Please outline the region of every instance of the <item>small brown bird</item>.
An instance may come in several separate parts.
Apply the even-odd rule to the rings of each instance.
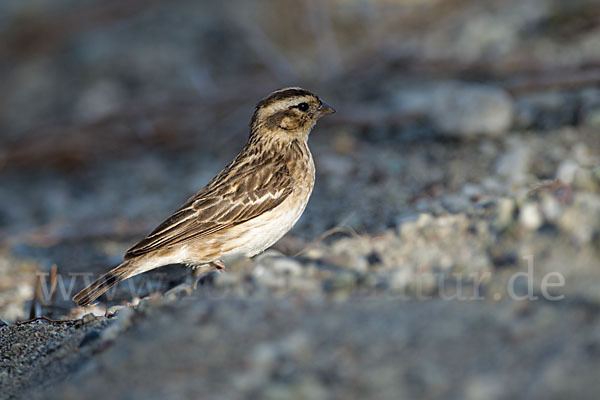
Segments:
[[[313,160],[307,144],[308,137],[317,120],[335,110],[311,92],[297,87],[276,90],[258,103],[250,123],[250,133],[248,141],[237,157],[179,209],[145,238],[127,251],[124,257],[125,261],[102,276],[74,296],[73,300],[80,306],[88,305],[118,282],[164,265],[180,263],[195,267],[208,266],[207,271],[224,268],[223,258],[234,255],[252,257],[271,246],[293,227],[305,209],[314,185],[315,171]]]

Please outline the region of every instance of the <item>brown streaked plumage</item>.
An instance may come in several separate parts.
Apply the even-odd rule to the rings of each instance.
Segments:
[[[178,210],[145,238],[126,252],[124,262],[100,277],[72,298],[80,307],[89,304],[120,281],[166,264],[181,263],[193,266],[209,265],[208,270],[224,268],[222,258],[237,254],[251,257],[265,250],[282,237],[298,220],[305,208],[314,185],[314,164],[307,143],[308,136],[318,119],[336,111],[309,91],[297,87],[277,90],[258,103],[250,123],[250,135],[247,143],[235,159]]]

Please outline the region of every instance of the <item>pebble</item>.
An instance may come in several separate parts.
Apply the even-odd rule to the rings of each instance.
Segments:
[[[593,152],[591,148],[584,143],[578,142],[573,146],[572,151],[573,155],[575,159],[581,166],[586,167],[592,167],[596,165],[600,162],[600,158],[597,153]]]
[[[122,309],[126,307],[122,305],[116,305],[111,307],[106,311],[105,316],[108,318],[112,317],[116,314]]]
[[[555,196],[548,194],[544,194],[541,198],[541,210],[545,219],[549,221],[554,222],[562,215],[563,209],[560,203]]]
[[[442,205],[451,213],[456,213],[463,212],[467,210],[471,207],[471,201],[466,197],[462,195],[454,194],[450,194],[442,197]]]
[[[573,237],[578,244],[582,245],[590,242],[595,235],[600,229],[600,196],[593,193],[580,192],[574,194],[573,200],[573,204],[566,208],[564,212],[558,220],[559,226]]]
[[[576,189],[579,189],[592,192],[597,191],[600,187],[600,180],[598,180],[594,170],[587,168],[578,168],[575,173],[573,185]]]
[[[291,258],[285,257],[278,257],[273,259],[269,266],[276,272],[282,274],[288,274],[292,276],[299,276],[302,271],[302,265],[297,261]]]
[[[497,202],[497,215],[495,219],[494,224],[497,229],[503,229],[509,226],[514,220],[515,213],[516,209],[516,202],[511,198],[500,198]]]
[[[86,314],[82,317],[82,323],[85,324],[89,323],[97,319],[97,318],[94,314],[90,313]]]
[[[559,165],[557,169],[556,175],[556,179],[557,179],[566,184],[571,184],[574,182],[576,173],[579,168],[579,164],[575,161],[571,159],[567,159],[562,161]]]
[[[519,221],[521,225],[530,230],[535,230],[539,228],[543,223],[543,217],[536,203],[525,203],[521,208],[520,212]]]

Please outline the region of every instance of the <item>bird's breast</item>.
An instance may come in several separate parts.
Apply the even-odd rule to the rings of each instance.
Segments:
[[[226,234],[230,237],[222,243],[227,243],[227,248],[223,248],[223,255],[241,254],[251,257],[269,248],[289,231],[299,219],[304,211],[311,195],[314,186],[315,174],[315,168],[311,154],[306,147],[306,151],[290,170],[294,181],[294,186],[291,194],[278,206],[263,214],[233,228]]]

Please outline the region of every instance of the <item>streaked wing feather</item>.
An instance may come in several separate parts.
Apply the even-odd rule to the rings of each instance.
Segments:
[[[229,174],[224,178],[222,173],[218,175],[204,188],[189,200],[169,218],[161,224],[144,239],[128,250],[125,255],[126,260],[162,248],[168,247],[185,242],[189,240],[202,238],[252,219],[274,208],[285,200],[292,190],[292,179],[285,164],[281,165],[277,169],[273,168],[274,163],[264,163],[253,168],[241,168],[246,172],[240,173],[234,165],[228,167]]]

